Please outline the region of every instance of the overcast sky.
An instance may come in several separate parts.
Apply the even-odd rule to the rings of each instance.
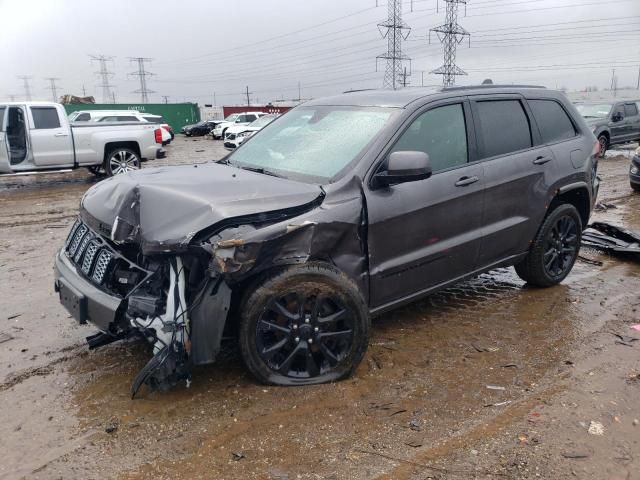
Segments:
[[[355,88],[381,87],[385,63],[379,62],[376,73],[376,55],[385,53],[387,46],[376,25],[387,16],[386,0],[363,0],[155,0],[151,1],[117,0],[102,1],[76,0],[0,0],[0,99],[24,99],[24,90],[19,75],[31,75],[32,99],[51,99],[46,77],[58,77],[59,93],[82,95],[83,88],[102,102],[97,62],[92,64],[89,54],[114,56],[108,67],[115,75],[110,79],[119,102],[134,102],[140,100],[138,78],[126,75],[137,70],[128,57],[147,57],[155,59],[145,67],[156,75],[148,79],[151,102],[160,102],[165,94],[170,102],[187,101],[212,104],[214,91],[218,105],[245,102],[244,89],[248,85],[253,102],[298,98],[298,82],[303,98],[316,97]],[[459,23],[471,33],[471,48],[465,40],[458,48],[457,63],[470,75],[456,79],[458,84],[478,83],[489,76],[496,83],[532,83],[573,90],[591,86],[608,89],[614,67],[619,87],[636,85],[640,64],[640,0],[470,0],[465,13],[461,5]],[[402,50],[412,58],[410,84],[416,87],[424,80],[425,85],[441,84],[441,77],[428,73],[442,64],[442,47],[434,35],[428,44],[427,30],[444,22],[444,1],[436,13],[436,0],[412,0],[403,0],[403,17],[412,30]]]

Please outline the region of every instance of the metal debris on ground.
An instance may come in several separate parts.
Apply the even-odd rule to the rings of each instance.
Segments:
[[[492,390],[497,390],[502,391],[506,390],[506,388],[502,386],[487,385],[486,388]]]
[[[588,433],[592,435],[595,435],[600,436],[604,435],[604,427],[601,422],[591,421],[588,428]]]
[[[246,457],[245,456],[243,453],[239,452],[232,452],[232,457],[234,461],[238,461]]]
[[[613,253],[635,255],[636,260],[640,260],[640,234],[623,228],[600,222],[594,222],[583,232],[582,243],[583,247],[593,248]]]

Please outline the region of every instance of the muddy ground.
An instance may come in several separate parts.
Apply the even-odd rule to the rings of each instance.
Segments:
[[[168,393],[143,393],[134,402],[129,398],[130,382],[148,358],[143,346],[134,342],[114,344],[89,353],[82,340],[95,331],[89,326],[77,326],[60,305],[53,290],[52,260],[75,216],[80,197],[95,181],[88,172],[0,178],[0,378],[0,478],[69,479],[237,479],[396,479],[521,478],[640,479],[640,339],[629,325],[640,322],[640,264],[587,251],[582,259],[562,286],[544,290],[526,288],[510,268],[496,271],[376,319],[366,358],[352,379],[335,384],[310,387],[277,388],[258,385],[246,371],[232,343],[217,364],[196,370],[190,389],[183,385]],[[614,153],[601,163],[602,188],[599,200],[610,206],[593,217],[640,231],[640,195],[632,195],[628,182],[629,156]],[[202,162],[225,154],[218,141],[178,138],[168,149],[168,158],[149,165]]]

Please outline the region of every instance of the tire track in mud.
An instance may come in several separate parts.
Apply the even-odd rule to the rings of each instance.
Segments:
[[[27,220],[14,222],[10,222],[6,223],[0,222],[0,227],[7,228],[12,228],[25,226],[32,225],[43,225],[46,229],[46,225],[59,221],[65,220],[76,217],[78,214],[70,214],[66,215],[58,216],[52,216],[48,217],[44,220],[40,218],[32,220]]]

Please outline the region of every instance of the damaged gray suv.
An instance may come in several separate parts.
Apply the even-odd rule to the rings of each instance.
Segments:
[[[189,378],[192,366],[214,363],[224,337],[237,339],[246,366],[260,381],[280,385],[304,385],[338,380],[352,374],[367,349],[371,318],[464,279],[498,267],[514,265],[519,276],[533,286],[548,287],[561,282],[572,269],[597,193],[597,140],[580,115],[561,93],[537,87],[486,86],[432,90],[362,91],[311,101],[283,115],[221,161],[209,164],[148,169],[108,179],[91,188],[82,199],[80,214],[55,260],[55,287],[63,304],[80,323],[91,322],[102,332],[88,339],[94,347],[137,333],[151,344],[154,355],[133,382],[132,394],[143,384],[163,390]]]

